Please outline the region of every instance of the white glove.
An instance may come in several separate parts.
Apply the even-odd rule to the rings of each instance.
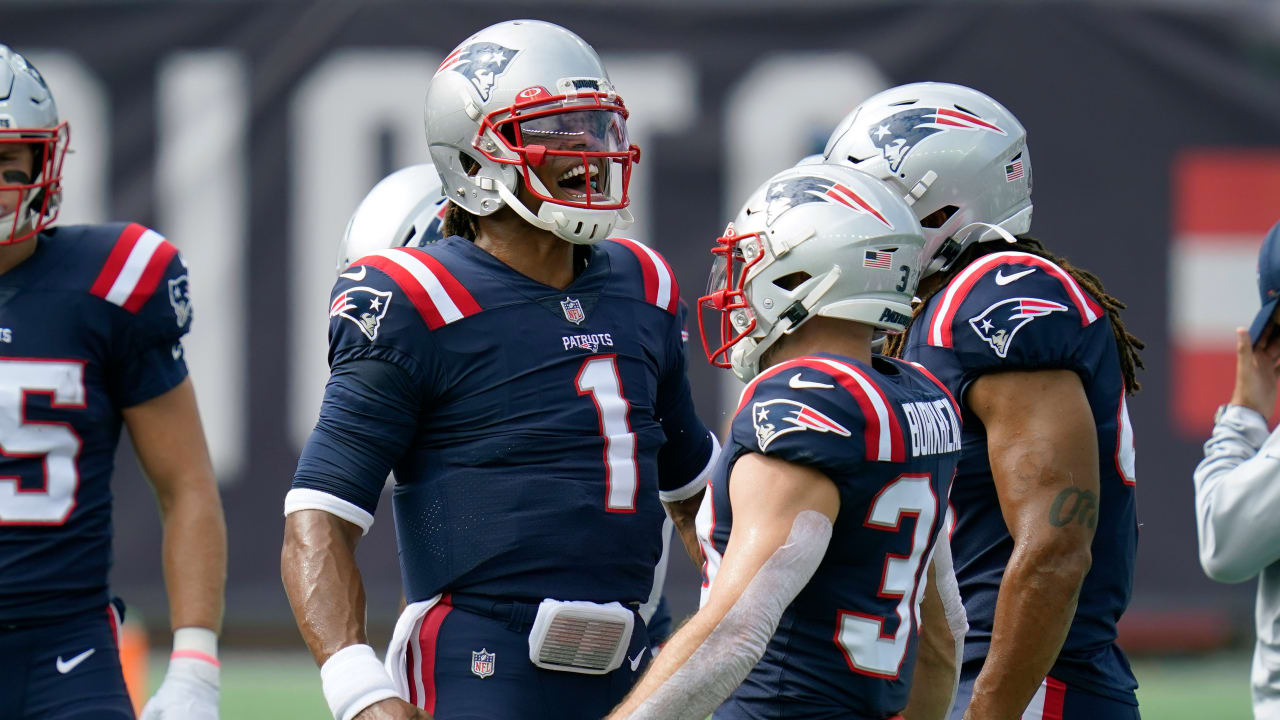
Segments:
[[[216,633],[205,628],[180,628],[175,633],[174,648],[165,677],[160,687],[144,708],[139,720],[218,720],[220,666],[216,657]]]

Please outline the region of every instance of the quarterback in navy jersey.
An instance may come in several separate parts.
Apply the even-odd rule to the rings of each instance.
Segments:
[[[329,304],[331,376],[315,431],[304,449],[287,500],[282,572],[301,629],[320,667],[325,696],[335,717],[600,718],[623,697],[647,660],[649,638],[638,610],[650,599],[663,543],[664,502],[694,554],[693,517],[719,446],[695,415],[685,374],[684,320],[674,277],[662,256],[635,241],[606,238],[625,213],[627,181],[638,151],[625,138],[625,109],[593,50],[564,28],[536,21],[513,21],[482,30],[446,58],[428,90],[427,116],[434,163],[450,195],[445,238],[424,247],[380,250],[357,260],[340,275]],[[382,666],[365,641],[359,579],[351,550],[368,527],[387,476],[394,469],[394,516],[407,604]],[[456,106],[466,97],[478,108],[478,120]]]
[[[808,163],[776,175],[750,200],[713,251],[718,257],[704,304],[701,327],[710,360],[748,380],[696,524],[706,564],[702,608],[666,645],[634,693],[609,717],[613,720],[701,719],[714,708],[717,720],[781,718],[887,719],[905,711],[912,718],[943,718],[950,709],[964,614],[949,567],[945,522],[947,497],[961,447],[959,410],[941,383],[916,365],[871,354],[874,333],[900,330],[908,317],[923,239],[905,203],[872,177],[843,167]]]
[[[914,198],[913,210],[928,240],[921,298],[905,341],[891,351],[931,369],[960,403],[964,417],[963,452],[951,497],[956,524],[952,538],[956,572],[970,624],[955,718],[1103,720],[1137,718],[1136,681],[1116,641],[1116,625],[1130,598],[1137,540],[1133,434],[1125,394],[1136,390],[1140,343],[1125,331],[1115,302],[1091,274],[1071,267],[1029,237],[1031,163],[1023,128],[1008,110],[980,92],[954,85],[921,83],[888,90],[863,102],[837,130],[825,152],[829,160],[854,163]]]
[[[221,621],[226,552],[223,516],[180,341],[192,323],[186,268],[176,249],[157,233],[137,224],[54,227],[68,135],[42,76],[21,56],[0,44],[0,204],[0,653],[6,670],[0,674],[0,707],[6,719],[134,718],[119,659],[117,631],[123,604],[113,600],[107,584],[112,560],[112,499],[110,481],[122,425],[127,425],[142,467],[152,481],[164,521],[164,566],[175,633],[174,651],[164,683],[145,708],[143,718],[217,718],[218,694],[217,630]]]

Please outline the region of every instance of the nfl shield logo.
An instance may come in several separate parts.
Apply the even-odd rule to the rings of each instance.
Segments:
[[[484,678],[494,675],[496,653],[489,652],[483,647],[482,651],[472,651],[472,663],[471,670],[477,677]]]
[[[581,324],[585,319],[585,315],[580,301],[569,297],[567,297],[560,303],[567,320],[575,324]]]

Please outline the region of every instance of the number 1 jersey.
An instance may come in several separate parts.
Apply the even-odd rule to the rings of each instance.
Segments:
[[[121,410],[154,398],[178,385],[188,375],[179,340],[191,323],[186,270],[175,248],[154,231],[134,224],[54,227],[37,236],[34,254],[0,277],[0,623],[20,623],[67,615],[107,605],[112,533],[110,481],[122,423]]]
[[[662,500],[681,500],[702,490],[715,441],[695,415],[685,374],[683,319],[674,278],[661,256],[637,242],[613,239],[582,250],[587,264],[569,287],[561,291],[525,277],[469,241],[454,236],[426,248],[384,250],[357,261],[337,282],[330,302],[330,379],[316,428],[300,460],[285,510],[323,509],[368,529],[389,469],[395,472],[393,504],[404,584],[410,603],[447,591],[535,601],[546,598],[639,604],[647,600],[662,547]]]

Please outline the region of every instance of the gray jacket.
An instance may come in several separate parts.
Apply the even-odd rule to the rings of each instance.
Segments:
[[[1280,428],[1268,435],[1265,418],[1252,409],[1231,405],[1220,411],[1211,438],[1204,444],[1205,458],[1194,471],[1196,510],[1200,561],[1208,577],[1221,582],[1238,583],[1259,576],[1255,618],[1257,638],[1251,676],[1254,712],[1258,720],[1280,720]]]

